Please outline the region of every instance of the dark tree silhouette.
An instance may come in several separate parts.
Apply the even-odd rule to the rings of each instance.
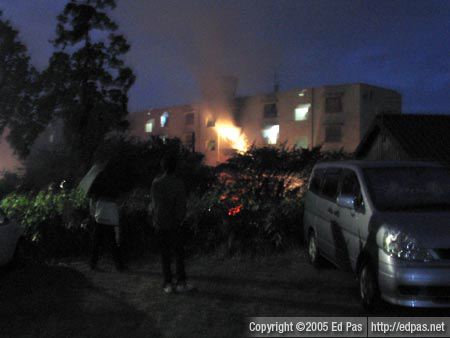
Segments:
[[[116,5],[114,0],[70,0],[66,5],[63,11],[58,17],[56,36],[53,43],[57,49],[51,58],[48,69],[44,72],[43,77],[45,85],[45,103],[49,109],[55,112],[53,118],[61,118],[64,123],[64,138],[65,144],[75,162],[80,174],[88,168],[92,161],[93,154],[107,133],[116,130],[123,130],[127,128],[126,116],[128,112],[128,91],[135,80],[135,76],[130,68],[125,66],[122,57],[130,48],[124,36],[116,33],[118,26],[108,15],[108,10],[114,9]]]
[[[39,133],[44,129],[47,122],[37,107],[36,100],[39,94],[40,88],[38,81],[38,73],[30,64],[30,60],[25,45],[19,40],[18,31],[13,28],[9,21],[3,19],[1,10],[0,13],[0,134],[3,133],[7,126],[10,130],[8,140],[16,153],[23,159],[28,153],[30,147]]]

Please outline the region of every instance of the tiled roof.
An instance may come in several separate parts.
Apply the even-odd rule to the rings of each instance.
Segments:
[[[450,163],[450,115],[427,115],[423,114],[419,115],[413,114],[386,114],[377,116],[355,152],[355,156],[363,155],[375,138],[381,129],[387,131],[397,142],[401,148],[413,159],[430,160]]]

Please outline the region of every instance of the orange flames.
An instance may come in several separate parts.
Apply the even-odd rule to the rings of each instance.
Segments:
[[[239,205],[233,208],[229,209],[228,214],[228,216],[234,216],[241,212],[243,206],[241,205]]]
[[[230,145],[235,150],[240,153],[247,151],[248,147],[248,142],[246,137],[241,128],[235,126],[230,122],[217,121],[215,126],[219,137],[220,137]]]

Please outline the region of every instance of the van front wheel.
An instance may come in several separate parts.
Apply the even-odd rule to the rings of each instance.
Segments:
[[[317,239],[314,231],[311,231],[308,236],[307,249],[308,259],[311,264],[316,268],[320,267],[321,260],[319,252],[317,243]]]
[[[372,265],[369,261],[365,261],[362,265],[359,270],[359,287],[360,297],[363,307],[367,310],[371,312],[375,311],[379,307],[381,302],[380,297],[377,279],[377,277]]]

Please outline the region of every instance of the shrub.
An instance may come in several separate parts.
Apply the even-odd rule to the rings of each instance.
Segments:
[[[139,188],[134,190],[124,197],[124,201],[121,206],[121,211],[122,245],[125,252],[133,256],[141,256],[149,252],[153,252],[157,251],[157,246],[151,221],[148,216],[148,206],[150,202],[150,190],[148,189]]]
[[[141,255],[149,251],[156,251],[157,245],[151,224],[151,220],[148,219],[148,206],[150,202],[150,188],[153,180],[160,172],[160,160],[165,153],[170,151],[179,153],[179,165],[176,173],[183,178],[188,192],[192,194],[201,194],[205,192],[215,179],[213,170],[201,164],[203,155],[190,151],[183,147],[178,139],[168,139],[164,142],[157,137],[144,141],[122,135],[117,135],[107,139],[100,147],[95,155],[95,161],[109,161],[103,173],[99,176],[96,184],[104,189],[114,188],[117,196],[123,201],[121,211],[122,217],[121,221],[123,238],[122,244],[130,255]]]
[[[150,184],[159,172],[159,163],[163,153],[176,148],[182,160],[178,173],[186,183],[189,194],[186,217],[184,227],[188,252],[192,253],[207,252],[217,252],[228,255],[244,253],[265,253],[292,247],[301,244],[303,231],[303,197],[312,167],[319,160],[339,160],[349,156],[342,152],[325,153],[318,148],[311,150],[276,148],[252,148],[244,154],[237,154],[226,163],[214,169],[201,165],[202,156],[187,150],[181,146],[178,140],[169,140],[167,144],[158,139],[143,141],[122,137],[107,139],[97,153],[95,161],[109,159],[109,167],[102,179],[109,184],[119,186],[118,193],[122,201],[121,206],[122,244],[131,256],[140,256],[148,252],[156,252],[157,245],[151,223],[147,213],[150,197]],[[89,244],[88,229],[82,226],[88,216],[87,200],[79,191],[60,188],[53,184],[48,189],[33,193],[12,193],[1,201],[1,206],[7,213],[26,226],[25,237],[47,257],[57,257],[79,254],[88,250]]]
[[[128,137],[124,135],[116,135],[105,140],[103,144],[98,149],[94,157],[94,162],[108,162],[104,171],[98,179],[112,185],[118,186],[119,193],[124,194],[136,189],[150,189],[152,181],[160,172],[160,161],[164,154],[170,151],[175,152],[179,154],[179,165],[176,173],[183,178],[186,184],[188,191],[194,191],[205,190],[214,179],[213,173],[211,169],[202,165],[203,155],[190,151],[183,146],[178,139],[168,139],[164,142],[160,139],[156,137],[143,141],[133,137]]]
[[[5,197],[0,204],[7,216],[15,219],[24,226],[25,230],[24,234],[26,239],[33,247],[37,248],[39,253],[46,257],[58,257],[76,254],[86,251],[89,244],[87,230],[83,225],[83,221],[88,215],[87,201],[82,193],[77,190],[67,191],[63,189],[55,191],[54,187],[49,189],[35,193],[22,194],[18,193],[13,193]]]
[[[225,253],[231,255],[238,253],[260,253],[286,249],[302,242],[303,232],[303,197],[312,168],[318,160],[337,160],[349,157],[349,155],[342,152],[321,152],[319,147],[311,150],[267,147],[260,148],[252,147],[249,151],[234,156],[216,170],[217,181],[205,195],[191,197],[188,208],[187,227],[190,233],[191,247],[207,251],[220,249]]]
[[[3,197],[17,190],[21,187],[22,181],[22,177],[18,174],[13,172],[5,171],[0,179],[0,197]]]
[[[189,252],[210,252],[217,251],[225,240],[225,236],[223,226],[223,216],[225,211],[223,207],[217,203],[219,196],[216,190],[211,190],[202,195],[198,194],[191,194],[188,199],[187,204],[187,212],[183,228],[184,228]]]

